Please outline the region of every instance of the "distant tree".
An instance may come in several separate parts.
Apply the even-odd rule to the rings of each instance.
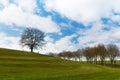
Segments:
[[[75,51],[74,50],[73,55],[76,62],[79,56],[79,52],[77,51]]]
[[[84,49],[83,54],[87,61],[88,63],[90,59],[89,58],[89,47],[88,47]]]
[[[96,46],[92,48],[92,52],[94,59],[94,63],[97,64],[98,60],[98,56],[97,47]]]
[[[74,56],[73,52],[67,51],[65,51],[64,54],[68,60],[69,60],[74,57]]]
[[[26,28],[22,34],[20,42],[23,46],[28,46],[29,48],[29,50],[30,48],[32,53],[33,51],[33,49],[38,49],[38,47],[42,47],[44,44],[44,34],[41,30],[34,28]]]
[[[57,54],[51,52],[47,54],[50,56],[57,57]]]
[[[117,46],[112,44],[109,44],[107,48],[108,57],[110,60],[112,66],[114,62],[115,65],[116,63],[116,59],[115,61],[116,57],[120,56],[119,55],[119,50]]]
[[[97,51],[102,65],[106,62],[105,61],[107,54],[106,55],[107,51],[104,45],[103,44],[99,44],[97,47]]]
[[[56,56],[66,59],[67,56],[65,51],[58,53],[58,55]]]
[[[97,64],[99,56],[99,54],[97,54],[101,52],[98,52],[98,51],[98,47],[87,47],[83,50],[82,51],[82,55],[86,58],[87,62],[93,63]]]
[[[58,55],[57,56],[62,58],[70,60],[70,59],[74,58],[74,53],[70,51],[65,51],[58,53]]]
[[[81,49],[76,50],[78,51],[73,52],[75,60],[76,62],[77,60],[78,58],[80,62],[82,58],[82,56],[83,50]]]
[[[84,49],[84,53],[83,54],[87,61],[88,62],[93,63],[94,58],[93,49],[94,48],[87,47]]]

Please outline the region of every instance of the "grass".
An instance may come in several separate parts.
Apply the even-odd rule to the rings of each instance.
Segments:
[[[0,49],[0,80],[120,80],[120,69],[118,68],[112,68],[98,65],[79,62],[70,61],[64,60],[57,58],[52,57],[38,54],[21,51],[12,50],[6,49]]]

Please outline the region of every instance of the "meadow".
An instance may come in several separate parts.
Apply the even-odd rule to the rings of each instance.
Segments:
[[[41,54],[27,52],[23,51],[12,50],[6,49],[2,49],[1,47],[0,52],[0,80],[120,80],[120,68],[114,68],[100,65],[85,63],[87,62],[78,62],[66,60],[61,59],[56,57],[52,57],[44,55],[39,55]]]

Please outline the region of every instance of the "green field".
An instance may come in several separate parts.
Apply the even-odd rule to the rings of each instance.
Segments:
[[[118,68],[112,68],[98,65],[86,63],[70,61],[64,60],[57,58],[41,55],[35,53],[31,53],[27,52],[19,51],[4,49],[0,49],[0,80],[120,80],[120,69]]]

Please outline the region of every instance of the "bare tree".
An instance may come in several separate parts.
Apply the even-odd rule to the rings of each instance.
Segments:
[[[68,51],[64,51],[63,53],[68,60],[69,60],[74,57],[72,52]]]
[[[60,52],[58,55],[58,57],[60,57],[66,59],[67,57],[66,51],[62,51],[64,52]]]
[[[107,54],[106,55],[107,51],[104,45],[103,44],[99,44],[97,48],[98,55],[99,55],[102,66],[105,62],[105,61]]]
[[[23,46],[28,46],[29,48],[29,50],[30,48],[32,53],[33,51],[33,49],[37,49],[38,47],[42,47],[44,44],[44,33],[38,29],[34,28],[26,28],[22,34],[20,42]]]
[[[93,48],[88,47],[84,49],[84,53],[83,54],[87,61],[88,62],[93,63],[94,59],[94,53]]]
[[[57,57],[57,54],[52,52],[51,52],[46,55],[48,55],[53,57]]]
[[[82,58],[82,56],[83,50],[81,49],[76,50],[78,51],[73,52],[75,60],[76,62],[77,60],[78,58],[80,62]]]
[[[98,48],[97,47],[93,47],[92,50],[94,58],[94,63],[97,64],[98,60],[98,54],[97,50]]]
[[[107,48],[108,56],[108,57],[110,60],[112,66],[114,62],[114,64],[116,64],[116,60],[115,60],[118,55],[119,57],[119,50],[117,46],[112,44],[109,44]]]

